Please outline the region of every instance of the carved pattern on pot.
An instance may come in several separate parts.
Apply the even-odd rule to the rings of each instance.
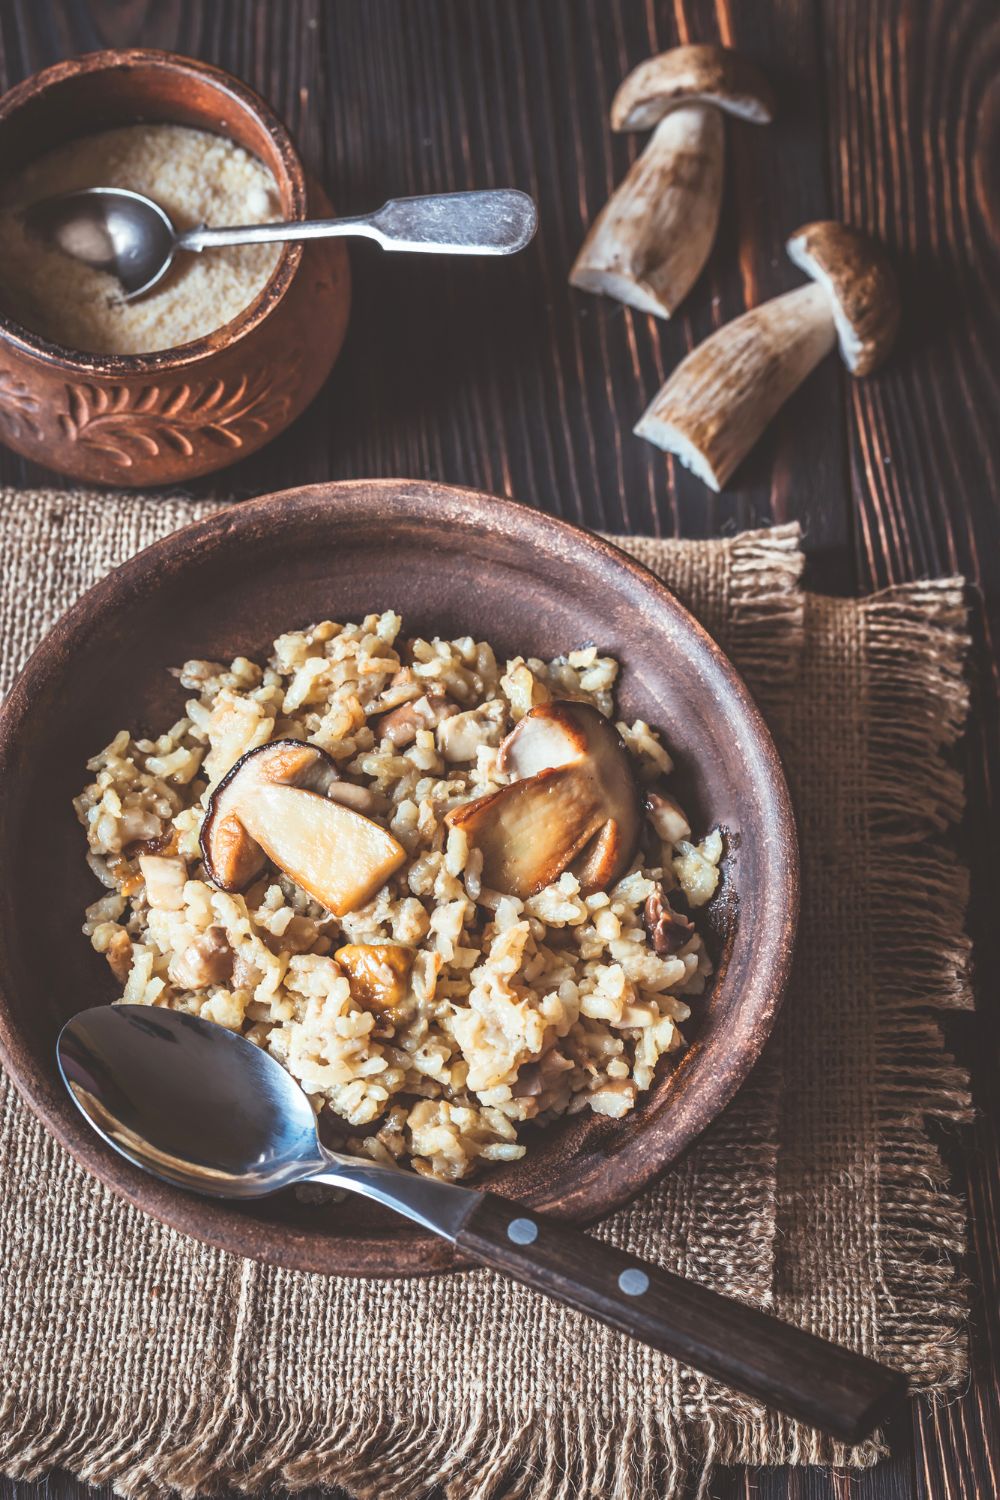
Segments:
[[[8,437],[15,439],[25,437],[40,439],[42,434],[38,416],[40,403],[25,383],[9,371],[0,369],[0,426]]]
[[[251,374],[244,373],[233,385],[218,377],[202,385],[187,382],[135,387],[74,383],[66,385],[67,410],[58,415],[64,437],[100,453],[122,468],[130,468],[135,462],[165,455],[191,456],[197,447],[222,447],[237,450],[283,421],[299,385],[300,358],[296,356],[273,368],[261,368]]]

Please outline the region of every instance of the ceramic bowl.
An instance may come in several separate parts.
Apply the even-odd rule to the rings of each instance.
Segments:
[[[619,1122],[586,1113],[529,1135],[526,1157],[483,1178],[497,1191],[574,1221],[591,1221],[630,1198],[675,1159],[729,1102],[759,1055],[781,1001],[790,963],[798,899],[797,846],[787,788],[772,740],[740,676],[700,626],[651,573],[598,537],[509,501],[428,483],[383,480],[307,486],[227,509],[159,541],[102,580],[68,612],[30,659],[0,713],[0,1032],[2,1059],[35,1113],[79,1161],[114,1189],[171,1225],[234,1252],[304,1270],[375,1275],[439,1271],[455,1266],[451,1247],[356,1199],[327,1206],[304,1205],[291,1192],[247,1206],[231,1206],[168,1187],[130,1165],[93,1134],[61,1086],[55,1060],[55,1037],[67,1016],[118,994],[107,966],[80,933],[83,909],[96,895],[71,801],[86,780],[85,762],[124,726],[154,734],[181,715],[185,694],[166,669],[191,657],[261,656],[277,634],[321,618],[351,619],[393,606],[403,613],[407,632],[482,635],[504,653],[550,657],[592,639],[622,662],[619,710],[662,727],[678,767],[678,790],[699,828],[722,825],[728,845],[709,938],[718,973],[687,1029],[692,1043],[676,1066],[665,1066],[639,1108]]]
[[[270,280],[239,316],[209,334],[174,348],[138,356],[84,353],[51,342],[17,323],[17,307],[0,307],[0,440],[30,459],[100,486],[145,486],[181,482],[242,459],[282,432],[312,399],[334,364],[345,335],[350,303],[349,263],[342,241],[331,240],[284,246]],[[263,161],[275,177],[285,219],[330,215],[330,204],[315,184],[309,184],[289,134],[264,101],[236,77],[205,63],[153,50],[103,51],[57,64],[22,82],[0,98],[0,157],[7,173],[73,137],[141,120],[171,122],[227,135]]]

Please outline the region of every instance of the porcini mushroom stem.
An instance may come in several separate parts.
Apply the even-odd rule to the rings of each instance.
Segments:
[[[649,143],[591,227],[571,271],[570,284],[587,291],[609,295],[644,312],[670,317],[697,277],[711,250],[719,217],[724,159],[724,128],[720,111],[712,104],[694,103],[673,109],[659,123]]]
[[[812,283],[766,302],[727,324],[694,349],[674,371],[634,428],[635,433],[674,455],[712,489],[721,490],[780,407],[836,344],[837,336],[830,296],[820,284]]]

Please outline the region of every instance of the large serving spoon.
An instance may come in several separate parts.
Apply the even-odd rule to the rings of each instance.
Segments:
[[[158,1008],[120,1005],[88,1009],[65,1024],[58,1041],[58,1062],[66,1085],[83,1114],[106,1142],[135,1164],[177,1186],[217,1197],[252,1199],[306,1181],[324,1183],[374,1200],[454,1243],[460,1254],[513,1278],[850,1444],[860,1441],[889,1413],[907,1389],[903,1375],[560,1224],[516,1202],[328,1150],[319,1140],[313,1108],[293,1078],[271,1055],[219,1025],[186,1014]]]
[[[336,219],[271,223],[178,231],[164,209],[150,197],[123,189],[97,187],[55,195],[27,206],[21,211],[27,228],[66,254],[118,279],[129,302],[151,290],[167,273],[178,250],[197,252],[218,247],[357,235],[374,239],[386,250],[458,254],[509,255],[526,247],[538,227],[535,204],[529,195],[514,189],[467,191],[390,200],[370,215]]]

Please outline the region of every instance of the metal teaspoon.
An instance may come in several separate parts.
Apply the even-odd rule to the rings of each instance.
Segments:
[[[336,219],[263,224],[217,228],[198,227],[179,233],[164,209],[152,199],[130,190],[97,187],[48,197],[21,209],[29,230],[73,258],[117,278],[130,302],[152,289],[168,271],[178,250],[197,252],[223,246],[356,235],[374,239],[386,250],[458,254],[509,255],[526,247],[537,228],[537,213],[532,197],[516,189],[471,191],[393,199],[370,215]]]

